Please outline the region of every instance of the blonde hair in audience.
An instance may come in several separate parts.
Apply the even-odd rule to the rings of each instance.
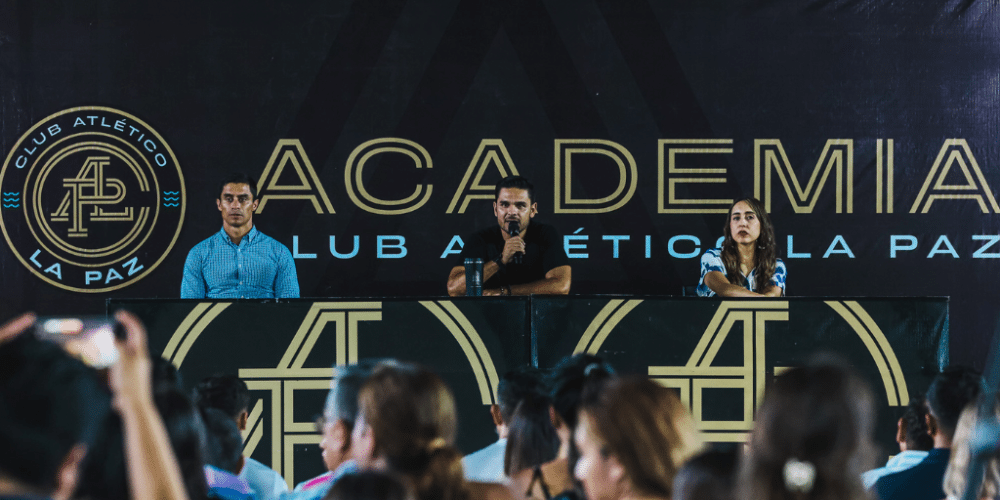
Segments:
[[[979,420],[977,403],[974,402],[966,406],[961,415],[954,434],[949,462],[944,478],[943,490],[949,498],[962,498],[966,486],[969,464],[971,459],[970,438]],[[1000,459],[995,455],[986,461],[984,475],[976,498],[996,498],[1000,492]],[[1000,417],[1000,407],[996,407],[994,411],[994,418]]]

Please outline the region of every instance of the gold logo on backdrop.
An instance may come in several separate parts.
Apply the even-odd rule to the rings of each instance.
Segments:
[[[163,138],[147,124],[132,115],[108,107],[82,107],[69,109],[50,115],[30,128],[10,151],[0,173],[0,190],[4,196],[0,211],[0,228],[14,254],[35,276],[57,287],[76,292],[99,293],[123,288],[149,274],[170,252],[180,232],[185,210],[185,188],[177,159]]]
[[[335,364],[341,366],[358,362],[358,347],[365,325],[382,321],[382,302],[315,302],[310,308],[276,366],[265,368],[240,368],[238,373],[252,391],[267,391],[270,414],[265,416],[265,398],[252,402],[244,438],[244,456],[251,456],[263,439],[269,437],[271,445],[271,467],[282,475],[291,486],[294,480],[294,449],[296,445],[318,444],[323,436],[317,433],[313,422],[296,421],[294,412],[296,393],[306,390],[329,390],[333,374],[331,366],[309,367],[307,362],[319,338],[327,332],[335,335]],[[499,378],[489,353],[474,327],[459,309],[450,301],[420,301],[420,305],[437,318],[459,344],[468,360],[478,384],[483,405],[495,404]],[[233,303],[200,303],[191,311],[172,336],[162,355],[179,368],[200,336]]]
[[[788,301],[722,301],[688,360],[683,366],[648,366],[648,375],[664,386],[678,389],[681,399],[690,409],[698,429],[704,433],[707,440],[717,442],[743,442],[754,423],[753,416],[762,401],[766,380],[766,325],[771,322],[788,320]],[[856,301],[826,301],[827,305],[843,318],[866,346],[880,373],[889,406],[902,406],[910,403],[902,370],[891,346],[873,319]],[[608,302],[591,323],[578,343],[574,353],[598,353],[601,346],[615,328],[642,300],[615,300]],[[708,420],[703,417],[706,389],[741,389],[741,420]],[[719,350],[734,331],[742,334],[742,364],[738,366],[721,366],[714,364]],[[773,370],[776,376],[788,368],[775,366]]]
[[[125,198],[127,188],[120,179],[105,176],[105,169],[110,163],[110,156],[88,157],[75,177],[62,179],[63,185],[69,189],[55,212],[51,213],[51,221],[56,222],[73,221],[67,231],[67,237],[87,237],[87,230],[84,226],[83,215],[87,206],[94,208],[89,215],[90,221],[123,221],[130,222],[134,219],[133,207],[126,207],[120,212],[105,211],[105,205],[119,205]]]

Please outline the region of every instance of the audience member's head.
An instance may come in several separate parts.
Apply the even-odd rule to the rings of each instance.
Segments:
[[[928,412],[927,420],[928,432],[934,440],[935,448],[950,447],[951,442],[960,416],[965,406],[976,398],[979,392],[981,378],[979,373],[970,367],[958,366],[951,366],[946,368],[934,378],[925,396]]]
[[[930,451],[933,447],[933,441],[928,432],[926,417],[927,412],[926,407],[926,403],[922,397],[915,397],[910,400],[906,410],[898,422],[897,441],[900,446],[900,451],[912,450],[921,451]]]
[[[674,392],[645,377],[638,375],[610,379],[597,394],[586,399],[580,408],[579,418],[574,437],[580,456],[575,468],[575,476],[582,482],[588,499],[592,500],[647,497],[652,498],[671,498],[674,475],[683,462],[700,449],[701,442],[689,413]]]
[[[460,453],[454,446],[457,423],[454,398],[450,390],[437,375],[425,368],[410,363],[382,362],[374,370],[362,387],[358,398],[359,412],[353,435],[353,456],[362,469],[386,469],[402,475],[412,486],[416,497],[422,500],[438,499],[443,500],[461,499],[466,497]]]
[[[506,372],[500,380],[497,387],[497,404],[490,407],[494,423],[501,437],[506,437],[512,419],[516,408],[526,397],[544,395],[545,388],[541,372],[536,368],[525,366]]]
[[[791,499],[861,499],[866,497],[859,475],[869,468],[873,447],[871,440],[874,411],[873,395],[867,385],[843,364],[830,360],[824,360],[790,370],[779,376],[768,389],[757,415],[748,453],[742,460],[736,497],[766,500]]]
[[[201,408],[201,416],[204,422],[206,433],[205,462],[208,464],[236,475],[238,475],[243,466],[242,445],[242,437],[236,423],[229,414],[215,408]]]
[[[415,500],[404,481],[397,476],[387,471],[380,471],[370,470],[346,474],[336,481],[326,495],[323,500]]]
[[[250,400],[249,390],[245,382],[234,375],[215,375],[206,378],[199,382],[193,391],[193,401],[200,408],[214,408],[220,410],[236,423],[239,431],[245,430],[248,416]]]
[[[550,401],[547,396],[540,394],[527,394],[518,405],[510,420],[504,463],[504,474],[510,476],[527,469],[532,469],[555,459],[558,453],[560,442],[549,416]]]
[[[165,389],[161,389],[154,393],[155,404],[165,425],[173,451],[177,459],[189,498],[198,499],[207,497],[208,488],[204,473],[206,438],[204,425],[196,407],[184,393],[176,389]]]
[[[320,444],[325,465],[330,471],[334,471],[350,458],[352,442],[351,438],[358,412],[358,395],[361,387],[373,369],[375,361],[362,360],[352,365],[334,367],[334,377],[327,397],[323,415],[322,428],[323,439]]]
[[[734,446],[726,449],[712,449],[701,453],[693,457],[682,465],[674,479],[672,500],[732,500],[739,457],[738,449]]]
[[[104,500],[129,500],[130,496],[128,485],[121,417],[115,412],[109,412],[102,424],[94,444],[88,451],[77,492],[77,498],[90,498]]]
[[[613,369],[600,358],[589,354],[579,354],[562,359],[551,372],[549,386],[555,417],[553,424],[559,432],[560,438],[564,443],[571,443],[573,430],[577,424],[579,406],[583,398],[585,387],[597,383],[608,378],[614,373]]]
[[[154,356],[151,358],[152,364],[152,383],[154,392],[159,390],[174,389],[184,391],[183,380],[181,373],[172,362],[162,357]]]
[[[965,491],[968,478],[968,470],[972,457],[972,447],[970,441],[974,436],[977,425],[980,421],[978,404],[970,403],[962,412],[954,432],[949,463],[944,478],[944,491],[949,499],[956,498],[962,498]],[[985,468],[978,493],[975,498],[982,499],[992,499],[1000,495],[1000,458],[993,453],[985,462]],[[1000,416],[1000,407],[995,406],[992,418],[994,426],[998,424],[997,420]]]
[[[68,498],[74,491],[82,462],[103,417],[110,408],[110,400],[93,371],[68,355],[57,345],[35,339],[29,333],[0,344],[0,451],[0,481],[24,493],[40,493],[57,498]]]

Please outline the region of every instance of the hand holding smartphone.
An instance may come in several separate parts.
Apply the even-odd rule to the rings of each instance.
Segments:
[[[118,350],[115,345],[115,339],[117,335],[125,335],[118,322],[105,316],[82,316],[80,317],[39,317],[35,323],[35,331],[38,338],[51,341],[61,345],[69,354],[81,360],[89,366],[99,369],[107,368],[116,362],[119,356]]]

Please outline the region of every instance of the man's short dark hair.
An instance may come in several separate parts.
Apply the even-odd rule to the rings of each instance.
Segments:
[[[535,199],[534,194],[534,185],[523,176],[510,176],[502,179],[495,187],[495,201],[499,199],[500,190],[507,188],[513,188],[526,190],[530,201],[534,203]]]
[[[509,371],[502,376],[497,387],[497,402],[501,416],[504,422],[509,424],[519,403],[531,396],[544,396],[546,391],[541,371],[534,367],[526,366]]]
[[[202,380],[194,389],[192,399],[199,408],[215,408],[229,415],[231,419],[236,419],[245,411],[249,410],[250,397],[248,387],[245,382],[236,376],[230,375],[213,375]]]
[[[933,447],[933,441],[927,432],[925,400],[921,397],[913,397],[902,417],[905,430],[905,442],[908,450],[930,451]]]
[[[201,408],[201,414],[206,430],[206,440],[205,459],[206,463],[234,474],[239,474],[240,470],[243,445],[241,434],[235,422],[224,412],[215,408]]]
[[[253,200],[257,199],[258,188],[256,179],[248,174],[241,172],[235,172],[224,177],[218,186],[217,193],[217,197],[221,199],[221,195],[226,185],[231,183],[240,184],[248,184]]]
[[[969,366],[949,366],[936,376],[929,387],[925,397],[928,409],[937,422],[939,428],[949,439],[953,437],[960,416],[963,409],[978,396],[981,380],[981,374]]]
[[[0,346],[0,451],[0,474],[47,494],[57,486],[56,477],[63,460],[76,444],[90,445],[102,420],[110,409],[110,398],[99,382],[94,371],[79,361],[70,357],[57,345],[36,339],[27,333]]]
[[[374,368],[380,360],[360,360],[357,364],[334,367],[336,383],[333,389],[329,392],[324,413],[326,418],[335,419],[343,421],[349,429],[352,429],[358,413],[358,396],[361,387],[371,374]]]

